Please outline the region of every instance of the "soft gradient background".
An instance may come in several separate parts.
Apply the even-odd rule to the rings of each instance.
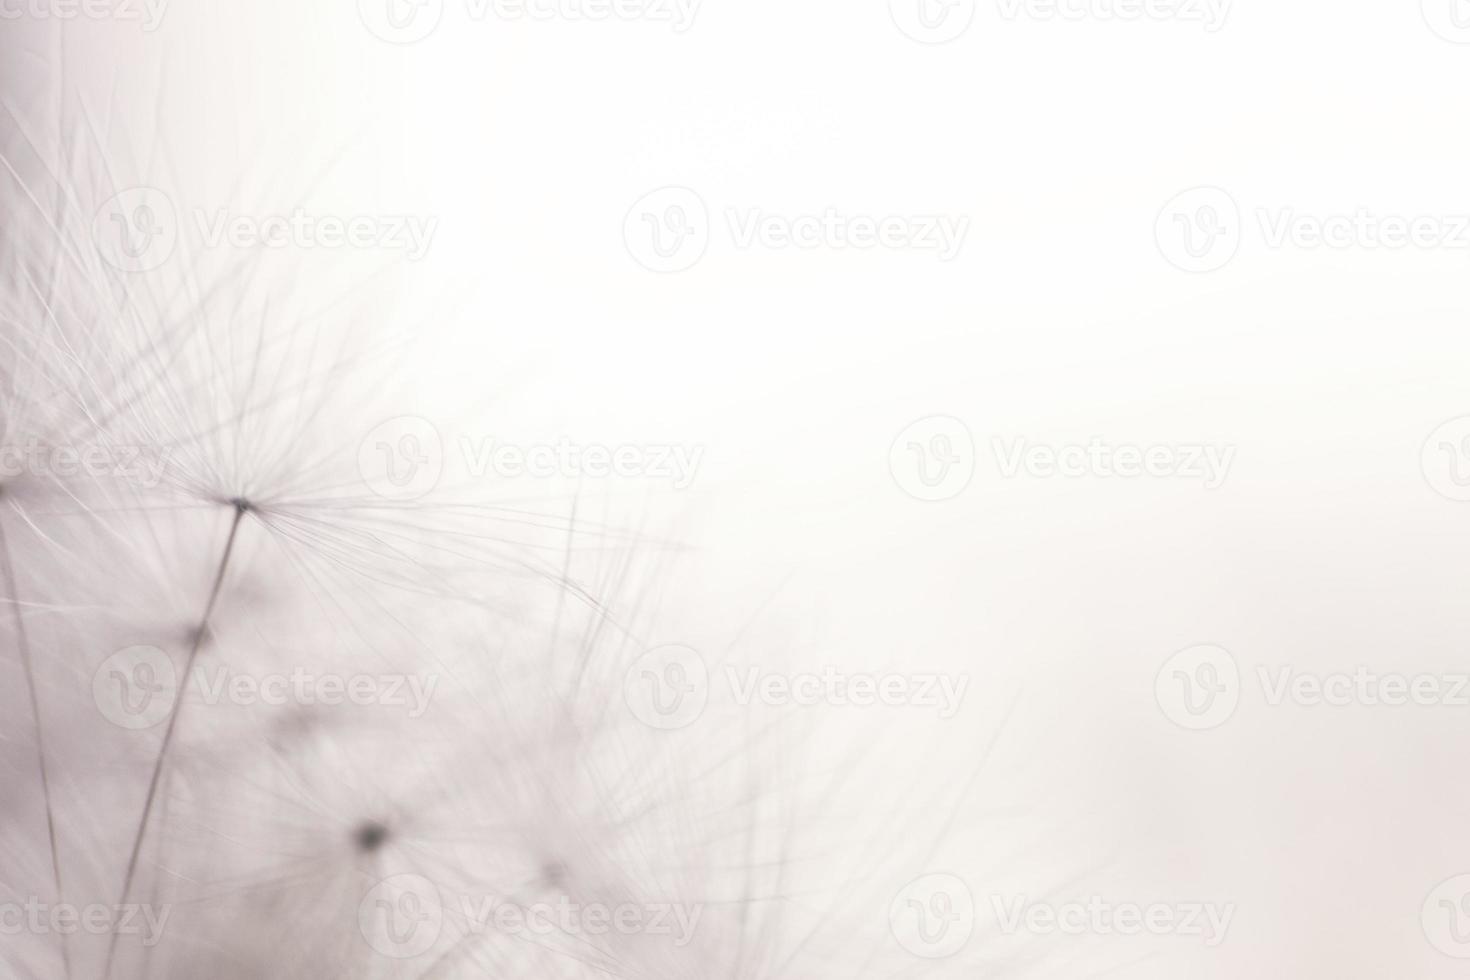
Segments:
[[[572,500],[671,547],[662,639],[740,662],[967,673],[973,681],[963,713],[945,723],[885,708],[821,708],[826,751],[837,756],[881,730],[862,772],[874,812],[967,783],[992,736],[996,744],[937,850],[891,872],[893,891],[921,873],[961,875],[981,905],[972,954],[1034,957],[1034,975],[1157,978],[1456,978],[1466,969],[1426,939],[1420,909],[1440,882],[1470,871],[1470,795],[1462,777],[1470,707],[1268,706],[1256,670],[1467,672],[1469,506],[1435,492],[1420,450],[1441,422],[1470,413],[1469,249],[1270,248],[1256,212],[1470,216],[1464,107],[1470,48],[1437,35],[1416,3],[1235,2],[1220,31],[1181,21],[1008,18],[982,1],[967,32],[942,46],[907,38],[882,0],[703,0],[690,30],[644,21],[475,19],[463,0],[446,0],[438,30],[410,45],[375,37],[353,2],[230,4],[172,0],[158,30],[29,15],[0,23],[5,104],[44,157],[62,95],[84,100],[119,167],[197,207],[433,216],[438,229],[422,261],[369,252],[351,262],[401,276],[390,316],[415,342],[398,378],[400,412],[430,419],[446,440],[449,485],[473,480],[452,458],[459,439],[703,447],[696,483],[677,493],[655,480],[490,479],[508,500]],[[1227,940],[997,936],[987,895],[1235,904]],[[830,206],[850,215],[940,214],[968,216],[970,233],[954,262],[926,252],[736,248],[726,209],[817,215]],[[1229,479],[1211,491],[1188,479],[1002,478],[992,439],[1083,445],[1095,435],[1111,443],[1235,446]],[[713,219],[708,251],[686,272],[656,274],[637,263],[624,237],[624,217],[646,193],[672,184],[696,190]],[[1155,702],[1155,676],[1175,651],[1210,642],[1231,651],[1244,679],[1235,716],[1212,731],[1183,730]],[[952,500],[919,502],[890,473],[889,445],[910,422],[938,414],[962,419],[974,437],[974,479]],[[1154,240],[1160,208],[1200,184],[1226,189],[1241,210],[1236,258],[1207,274],[1174,268]]]

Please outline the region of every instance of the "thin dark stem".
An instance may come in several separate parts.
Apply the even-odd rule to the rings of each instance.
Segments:
[[[249,509],[245,504],[236,503],[234,516],[208,599],[200,618],[182,676],[184,679],[170,712],[163,738],[152,772],[147,793],[124,879],[120,903],[126,904],[131,891],[137,866],[155,803],[161,776],[170,750],[183,702],[183,693],[208,630],[209,622],[221,590],[242,520]],[[103,972],[104,979],[110,977],[115,953],[118,931],[113,929],[110,936],[108,950]]]
[[[20,605],[19,583],[14,569],[8,540],[4,532],[4,524],[0,521],[0,571],[3,571],[5,586],[13,616],[18,648],[25,678],[31,711],[34,718],[38,765],[44,805],[53,879],[58,903],[64,901],[58,846],[45,745],[44,730],[28,635]],[[70,978],[70,963],[67,937],[63,934],[61,938],[61,954],[66,978]]]

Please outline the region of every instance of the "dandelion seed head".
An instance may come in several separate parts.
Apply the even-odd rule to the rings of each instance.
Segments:
[[[99,264],[90,240],[91,198],[105,199],[128,179],[122,160],[87,168],[89,187],[69,187],[65,171],[39,205],[0,190],[0,215],[23,217],[3,243],[24,261],[1,274],[0,363],[3,438],[106,449],[111,461],[145,449],[147,466],[74,481],[33,473],[0,480],[0,529],[24,545],[7,637],[26,633],[41,653],[41,704],[64,735],[52,741],[67,870],[107,902],[168,901],[175,923],[156,951],[123,946],[114,968],[79,971],[77,977],[424,977],[498,976],[684,978],[729,961],[731,980],[819,977],[823,970],[774,967],[779,900],[808,883],[792,870],[813,842],[779,822],[797,811],[780,776],[789,767],[784,731],[711,716],[685,741],[646,728],[627,713],[622,678],[657,630],[652,606],[661,583],[632,560],[639,535],[546,501],[511,507],[476,488],[409,502],[379,497],[365,485],[356,451],[370,420],[404,414],[400,406],[379,406],[368,364],[389,365],[395,339],[366,341],[356,328],[381,326],[367,286],[324,299],[288,268],[188,254],[162,269],[120,276]],[[656,936],[555,936],[543,945],[480,931],[447,914],[437,960],[401,966],[371,958],[359,929],[366,875],[419,874],[450,896],[564,897],[607,905],[709,902],[704,929],[684,952]],[[123,734],[90,703],[95,666],[121,647],[156,643],[179,672],[172,687],[146,690],[136,676],[102,677],[127,707],[156,696],[176,699],[178,725],[167,760],[157,747],[172,727]],[[255,686],[264,677],[294,681],[297,670],[341,682],[334,702],[269,703]],[[404,682],[383,688],[384,703],[341,704],[347,681],[383,677],[425,683],[423,704],[403,701]],[[35,778],[29,752],[0,768],[7,783]],[[30,861],[16,878],[45,882],[45,863]],[[249,700],[231,703],[236,678],[248,682]],[[137,878],[121,867],[136,842]]]

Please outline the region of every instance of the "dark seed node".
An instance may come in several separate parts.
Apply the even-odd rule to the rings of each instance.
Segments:
[[[386,842],[390,834],[386,827],[375,821],[368,821],[357,827],[353,834],[353,841],[358,850],[363,853],[373,853],[379,850]]]
[[[568,870],[565,864],[558,860],[548,860],[541,865],[540,872],[543,883],[550,886],[558,887],[564,884],[568,875]]]

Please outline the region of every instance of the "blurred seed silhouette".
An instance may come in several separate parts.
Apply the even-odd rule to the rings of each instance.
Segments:
[[[388,828],[375,821],[367,821],[356,828],[353,833],[353,840],[356,847],[361,853],[370,854],[380,850],[388,840],[390,835]]]

